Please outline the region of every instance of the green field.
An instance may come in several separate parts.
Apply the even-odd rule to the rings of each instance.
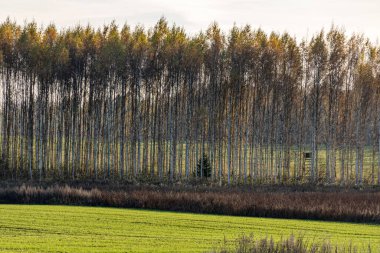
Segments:
[[[219,247],[224,238],[231,241],[245,233],[261,237],[272,236],[276,239],[289,236],[291,234],[297,235],[302,234],[310,241],[330,240],[333,244],[342,244],[351,242],[356,245],[366,245],[370,243],[373,247],[378,249],[380,245],[380,226],[348,223],[325,222],[261,218],[237,217],[141,210],[91,207],[51,206],[25,205],[0,205],[0,252],[160,252],[206,252]]]

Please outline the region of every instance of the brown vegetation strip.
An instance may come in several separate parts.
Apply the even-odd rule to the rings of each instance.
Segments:
[[[378,251],[374,251],[376,248],[369,245],[366,247],[358,247],[351,244],[340,246],[333,245],[327,241],[319,243],[312,242],[308,241],[301,236],[300,237],[290,236],[290,237],[276,242],[271,238],[257,239],[253,235],[249,236],[244,236],[240,238],[236,241],[236,246],[233,248],[226,246],[223,247],[219,250],[215,250],[211,252],[214,253],[284,253],[346,253],[367,252],[369,253]]]
[[[185,212],[248,216],[286,218],[309,219],[343,221],[380,223],[380,192],[376,191],[310,191],[306,192],[296,191],[265,191],[234,189],[220,189],[208,191],[204,189],[191,188],[149,187],[96,187],[92,188],[76,186],[60,185],[41,186],[29,185],[16,186],[7,185],[0,187],[0,203],[55,204],[101,206],[133,208],[139,208]]]

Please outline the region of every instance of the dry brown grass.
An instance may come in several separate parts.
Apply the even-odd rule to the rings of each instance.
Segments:
[[[39,186],[31,184],[24,184],[20,186],[14,185],[4,185],[0,187],[0,203],[55,204],[119,207],[132,208],[139,208],[174,211],[245,216],[288,218],[325,220],[359,222],[380,223],[380,191],[370,191],[346,190],[321,191],[317,190],[304,192],[297,190],[278,190],[258,189],[254,190],[244,189],[213,188],[179,187],[126,186],[122,187],[101,185],[55,185]]]
[[[341,246],[335,246],[327,242],[316,243],[305,240],[302,236],[296,237],[292,235],[288,238],[276,242],[271,238],[257,239],[253,235],[249,236],[243,236],[236,241],[235,247],[229,247],[223,244],[221,248],[212,252],[217,253],[286,253],[348,253],[367,252],[369,253],[374,252],[378,252],[373,250],[369,244],[367,248],[359,248],[355,246],[351,245]]]

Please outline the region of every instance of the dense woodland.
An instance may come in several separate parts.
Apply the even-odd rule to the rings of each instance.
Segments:
[[[286,33],[266,33],[260,29],[235,26],[225,35],[215,22],[207,30],[196,35],[189,35],[181,27],[169,25],[163,17],[151,28],[136,26],[133,30],[127,25],[119,28],[114,22],[98,30],[88,25],[59,30],[53,25],[41,28],[35,23],[26,23],[21,26],[9,19],[0,24],[0,177],[4,179],[22,179],[45,180],[50,179],[143,180],[147,178],[163,181],[207,180],[227,184],[283,183],[380,184],[380,47],[372,44],[362,35],[347,36],[342,29],[333,27],[328,31],[321,31],[309,39],[295,38]],[[196,165],[208,164],[212,171],[206,175]]]

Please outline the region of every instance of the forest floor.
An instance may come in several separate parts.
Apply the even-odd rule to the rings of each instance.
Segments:
[[[376,225],[332,222],[243,217],[182,213],[159,211],[94,207],[35,205],[0,205],[0,252],[7,252],[205,252],[217,249],[226,244],[234,245],[237,238],[244,234],[248,235],[252,234],[256,237],[268,238],[273,237],[274,240],[279,240],[292,234],[301,235],[308,241],[319,242],[328,241],[336,245],[351,244],[365,248],[369,243],[375,251],[380,248],[380,226]]]

